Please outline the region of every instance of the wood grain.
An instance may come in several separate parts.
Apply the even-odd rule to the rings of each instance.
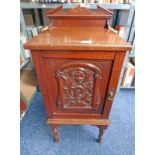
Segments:
[[[51,21],[49,29],[28,41],[24,46],[26,48],[31,50],[33,60],[39,83],[43,96],[44,102],[48,116],[47,123],[51,125],[55,143],[59,141],[58,126],[68,124],[85,124],[97,126],[99,129],[99,133],[98,142],[101,143],[104,132],[110,124],[109,116],[113,101],[113,98],[108,97],[109,91],[113,90],[115,96],[115,94],[120,74],[125,55],[127,50],[131,50],[131,45],[129,44],[112,31],[104,28],[104,24],[112,17],[112,12],[97,6],[97,10],[93,11],[86,8],[77,7],[67,11],[63,10],[62,6],[49,11],[47,15]]]
[[[101,27],[96,28],[84,27],[71,27],[73,28],[68,27],[64,27],[58,28],[59,27],[54,27],[50,29],[52,30],[47,30],[46,32],[42,33],[28,41],[25,45],[24,43],[24,48],[34,50],[50,50],[51,52],[54,50],[71,50],[75,51],[80,50],[85,51],[91,51],[95,50],[102,51],[122,51],[131,50],[131,45],[125,41],[119,36],[110,30],[105,29]]]
[[[48,119],[47,122],[49,124],[64,124],[62,125],[67,124],[78,124],[76,125],[80,124],[78,125],[82,124],[85,125],[83,124],[87,124],[90,125],[88,124],[93,125],[110,125],[111,123],[109,119],[60,119],[54,118],[56,119]]]
[[[98,60],[102,59],[107,60],[113,60],[115,56],[115,52],[110,51],[112,52],[103,51],[104,53],[105,54],[101,54],[101,51],[94,50],[96,51],[39,51],[44,54],[42,54],[44,58],[60,58],[58,59],[64,58],[81,59],[94,59],[94,58]]]
[[[47,18],[56,20],[59,19],[63,20],[64,19],[84,19],[90,21],[88,20],[95,19],[102,19],[103,22],[103,19],[111,19],[111,18],[113,14],[112,12],[97,5],[97,9],[89,9],[85,7],[80,7],[80,5],[76,6],[75,8],[71,9],[65,9],[61,6],[60,6],[55,9],[51,10],[47,12],[46,13]]]
[[[119,79],[122,67],[126,52],[118,52],[115,57],[113,67],[111,74],[110,80],[107,92],[110,90],[114,89],[114,92],[116,92]],[[111,108],[113,101],[109,100],[106,98],[105,104],[103,110],[103,117],[104,119],[109,118],[109,116]]]
[[[104,103],[109,78],[112,65],[112,60],[98,60],[98,61],[94,59],[70,59],[66,57],[66,58],[61,59],[57,58],[57,59],[50,58],[50,55],[49,58],[47,56],[46,58],[42,57],[42,59],[44,66],[42,77],[44,80],[48,94],[52,94],[53,95],[49,95],[50,102],[52,105],[52,115],[55,111],[55,113],[72,113],[99,114],[101,115],[103,103]],[[91,103],[90,101],[89,105],[91,106],[85,106],[87,102],[85,101],[87,100],[86,96],[88,96],[88,92],[90,92],[90,88],[88,86],[92,81],[94,86],[93,85],[92,91],[93,91]],[[78,72],[77,71],[83,72],[83,74],[85,75],[83,80],[78,83],[75,78],[74,73]],[[70,106],[70,108],[67,108],[67,102],[64,100],[68,100],[67,99],[71,101],[74,106]],[[90,75],[86,73],[88,72],[84,72],[87,68],[88,71],[88,69],[94,72],[90,79]],[[77,100],[74,96],[79,95],[78,99]],[[42,66],[38,66],[39,69]],[[99,75],[101,75],[101,78],[99,78]],[[95,74],[96,76],[98,78],[95,78]],[[76,57],[76,54],[73,55]],[[98,106],[94,106],[92,105],[97,105]],[[96,72],[96,68],[97,66],[97,70]],[[82,117],[84,116],[80,116],[78,117]],[[95,72],[94,70],[95,67]],[[59,74],[60,76],[57,75]]]

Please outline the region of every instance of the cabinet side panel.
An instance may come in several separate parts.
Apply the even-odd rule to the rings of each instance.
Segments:
[[[42,93],[45,106],[48,116],[49,117],[53,116],[52,115],[52,108],[49,107],[51,107],[50,100],[48,93],[48,91],[46,85],[46,80],[45,80],[43,75],[46,73],[44,73],[45,69],[43,69],[43,64],[41,56],[41,53],[38,51],[32,51],[31,54],[32,52],[32,56],[36,72],[40,88]]]
[[[115,57],[112,70],[110,79],[108,88],[107,92],[111,91],[109,90],[114,90],[114,95],[115,95],[117,88],[118,83],[121,71],[125,56],[126,52],[117,52],[115,56]],[[104,104],[103,113],[103,117],[104,119],[109,118],[109,116],[111,108],[113,101],[114,100],[109,100],[106,96],[105,106]]]

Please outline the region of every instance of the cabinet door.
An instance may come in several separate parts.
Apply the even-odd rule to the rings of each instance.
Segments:
[[[48,94],[50,97],[51,103],[53,108],[53,112],[60,113],[80,113],[97,114],[101,114],[103,109],[102,108],[104,104],[106,92],[112,65],[112,60],[106,60],[84,59],[78,59],[60,58],[62,59],[56,58],[51,58],[45,57],[47,58],[43,58],[44,66],[45,69],[44,74],[44,79],[48,84],[47,83],[48,90]]]

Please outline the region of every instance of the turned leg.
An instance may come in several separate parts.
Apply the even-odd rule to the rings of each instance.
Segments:
[[[98,140],[97,141],[98,143],[102,143],[103,135],[105,131],[106,127],[104,126],[98,126],[99,130]]]
[[[56,125],[51,125],[52,129],[53,136],[54,140],[55,143],[59,142],[59,137],[58,130],[58,126]]]

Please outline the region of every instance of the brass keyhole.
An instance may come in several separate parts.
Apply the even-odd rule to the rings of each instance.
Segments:
[[[114,96],[115,93],[114,88],[112,88],[108,91],[107,95],[107,99],[111,101],[113,100]]]

